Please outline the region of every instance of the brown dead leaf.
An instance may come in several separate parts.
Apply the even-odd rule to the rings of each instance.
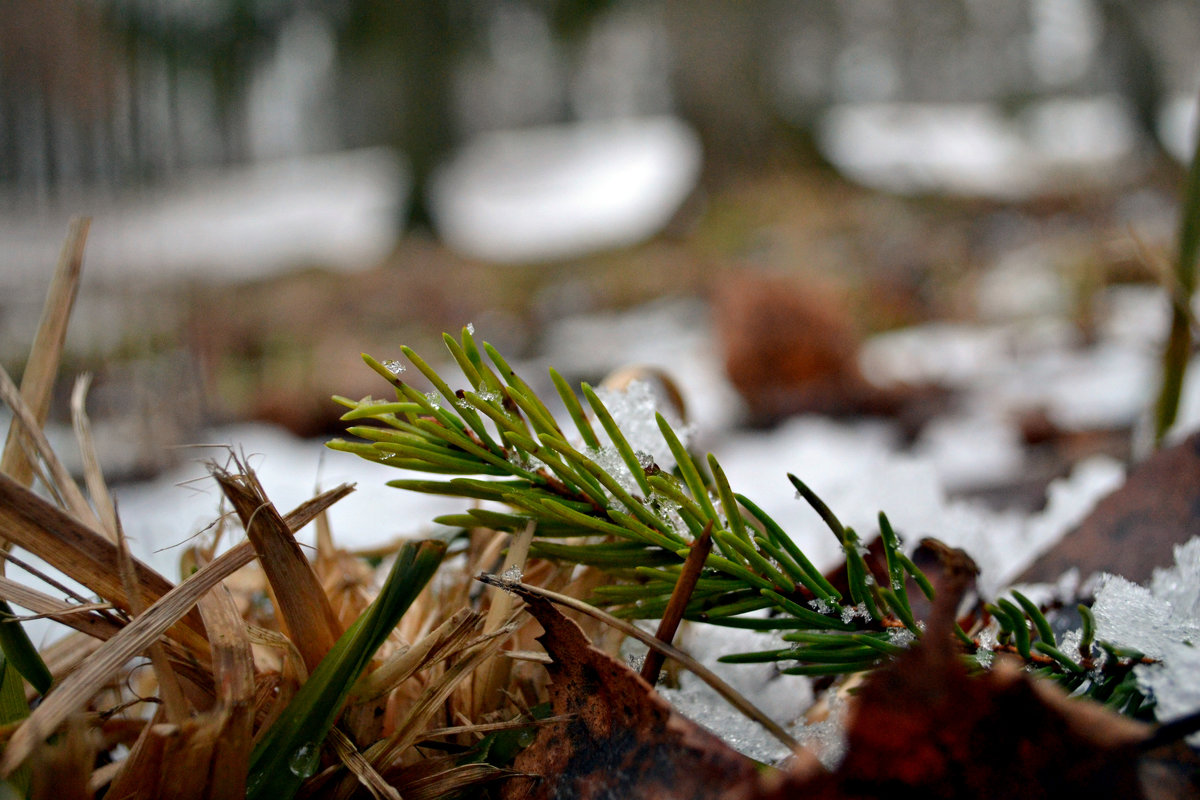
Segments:
[[[816,800],[844,800],[848,798],[1050,798],[1055,797],[1146,798],[1139,781],[1137,745],[1148,737],[1151,728],[1120,716],[1091,701],[1069,698],[1050,682],[1032,679],[1016,665],[1005,661],[989,672],[973,676],[956,654],[949,635],[934,635],[946,623],[932,624],[922,643],[867,679],[849,715],[846,758],[834,773],[795,772],[761,795],[745,795],[760,800],[806,797]]]
[[[529,609],[546,631],[539,639],[554,660],[547,667],[551,677],[549,691],[555,715],[572,715],[570,721],[542,727],[536,741],[517,758],[514,769],[531,776],[508,780],[501,795],[506,800],[537,800],[561,797],[578,798],[637,797],[658,800],[719,798],[757,777],[753,764],[703,728],[675,713],[636,672],[591,646],[578,625],[564,617],[548,601],[528,596]]]
[[[879,389],[864,378],[856,361],[861,339],[849,296],[844,289],[810,275],[805,278],[742,270],[725,273],[716,285],[712,297],[713,314],[723,348],[726,373],[746,403],[751,421],[757,424],[773,424],[790,415],[802,413],[851,414],[893,414],[899,412],[912,395],[912,389]]]
[[[1173,548],[1200,534],[1200,432],[1175,446],[1159,451],[1132,470],[1123,486],[1099,502],[1085,520],[1018,578],[1019,583],[1054,582],[1067,570],[1076,566],[1084,579],[1097,571],[1119,574],[1134,582],[1145,583],[1152,575],[1154,569],[1169,566],[1173,561]]]

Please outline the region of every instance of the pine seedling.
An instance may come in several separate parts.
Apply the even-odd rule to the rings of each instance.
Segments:
[[[934,599],[934,584],[912,561],[885,514],[878,515],[882,565],[869,563],[862,538],[796,475],[786,477],[837,539],[845,560],[845,582],[840,588],[819,571],[781,526],[747,496],[735,492],[713,454],[698,462],[669,421],[659,413],[655,423],[674,464],[658,464],[643,451],[664,449],[629,440],[612,408],[586,383],[577,392],[553,369],[549,375],[569,423],[561,424],[548,405],[491,345],[477,346],[468,329],[457,339],[448,335],[444,339],[469,388],[455,389],[422,358],[405,347],[404,354],[438,392],[427,396],[401,379],[401,372],[364,354],[364,360],[395,388],[396,400],[334,398],[348,409],[343,417],[356,440],[333,440],[328,446],[380,463],[426,473],[432,478],[390,480],[392,487],[486,503],[434,521],[461,528],[485,527],[514,533],[536,523],[530,556],[598,567],[618,580],[596,588],[590,600],[624,619],[659,619],[666,611],[694,541],[710,530],[713,545],[687,599],[682,618],[713,625],[780,633],[782,647],[756,652],[727,654],[721,660],[732,663],[774,662],[787,674],[836,675],[872,669],[888,662],[925,633],[913,611],[912,592]],[[1076,655],[1062,650],[1041,608],[1017,592],[986,606],[981,621],[996,621],[995,649],[1016,655],[1031,669],[1132,714],[1145,703],[1131,676],[1140,654],[1124,653],[1091,638],[1087,624]],[[955,626],[962,654],[976,668],[990,664],[993,648],[982,641],[982,624],[971,633]]]

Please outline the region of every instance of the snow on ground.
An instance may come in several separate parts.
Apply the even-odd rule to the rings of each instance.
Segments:
[[[236,454],[253,468],[274,505],[284,514],[321,491],[345,483],[355,484],[356,490],[329,510],[330,525],[338,544],[349,549],[381,546],[400,539],[413,538],[435,528],[430,521],[437,515],[462,511],[461,501],[404,492],[385,486],[387,480],[419,476],[411,472],[383,467],[345,453],[328,450],[321,441],[302,440],[283,430],[260,424],[247,424],[213,430],[202,446],[190,449],[195,456],[151,482],[118,487],[115,492],[131,550],[173,580],[178,574],[178,559],[191,537],[214,521],[219,513],[221,495],[209,472],[210,462],[234,471],[229,455]],[[311,545],[315,533],[310,525],[297,539]]]

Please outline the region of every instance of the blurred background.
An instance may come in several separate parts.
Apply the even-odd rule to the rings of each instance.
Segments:
[[[198,440],[212,424],[260,419],[306,437],[339,430],[332,393],[359,397],[383,389],[358,353],[389,359],[406,343],[427,354],[440,349],[439,333],[467,325],[523,363],[553,363],[572,379],[598,380],[619,365],[644,361],[673,370],[701,427],[769,426],[806,412],[886,416],[914,443],[971,431],[928,433],[928,422],[954,406],[955,375],[1050,342],[1093,354],[1113,316],[1112,286],[1152,286],[1174,243],[1178,189],[1192,150],[1200,74],[1200,5],[1190,0],[687,0],[429,0],[0,0],[0,361],[19,375],[69,217],[94,216],[64,374],[97,372],[91,407],[114,480],[150,476],[180,456],[166,445]],[[1122,434],[1070,440],[1072,447],[1126,453],[1139,402],[1154,388],[1146,367],[1132,369],[1119,411],[1070,422],[1042,395],[1005,407],[1010,438],[1061,442],[1064,430]],[[1018,321],[1023,338],[957,346],[952,331]],[[919,328],[933,332],[915,352],[898,340],[864,351],[874,336]],[[1036,476],[1041,489],[1061,463]]]

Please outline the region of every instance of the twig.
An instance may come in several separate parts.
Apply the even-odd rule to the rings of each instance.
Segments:
[[[667,644],[671,644],[712,547],[712,532],[713,524],[711,519],[706,525],[700,537],[693,541],[678,580],[669,600],[655,635],[661,641]],[[651,649],[647,654],[641,669],[641,676],[652,686],[656,685],[665,658],[659,650]]]

